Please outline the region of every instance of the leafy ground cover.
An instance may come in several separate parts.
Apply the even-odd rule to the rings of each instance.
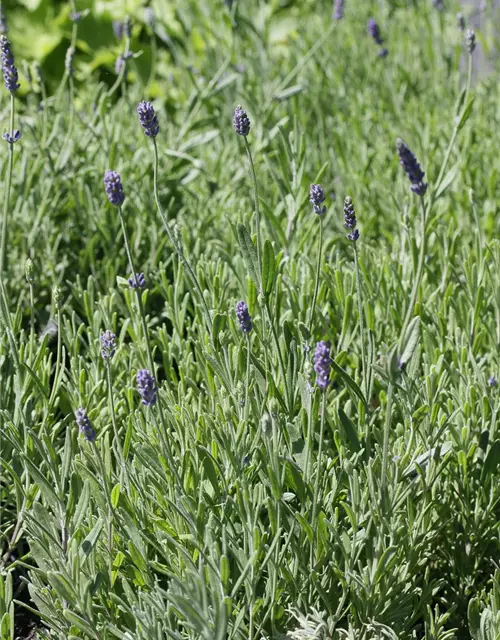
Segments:
[[[36,637],[61,639],[264,638],[401,638],[498,640],[500,636],[500,435],[499,431],[500,257],[498,210],[498,82],[494,75],[472,82],[476,39],[489,52],[494,33],[474,34],[456,20],[456,7],[446,3],[345,1],[333,3],[188,2],[153,5],[155,23],[147,33],[133,18],[119,31],[116,73],[88,74],[83,26],[96,12],[74,17],[67,25],[72,44],[59,84],[53,88],[35,67],[21,75],[18,91],[6,40],[1,40],[6,88],[2,92],[1,115],[6,133],[1,170],[3,203],[0,264],[1,640],[12,640],[29,613],[37,622]],[[140,58],[141,38],[146,36],[155,56]],[[170,15],[183,34],[169,40]],[[16,65],[16,26],[9,30]]]

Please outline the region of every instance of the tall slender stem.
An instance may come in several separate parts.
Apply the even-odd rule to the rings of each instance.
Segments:
[[[9,205],[13,168],[13,163],[14,143],[9,143],[9,158],[6,188],[4,196],[4,202],[0,247],[0,278],[2,276],[5,265],[7,240],[7,233],[9,213]],[[15,111],[14,102],[14,96],[11,91],[10,100],[10,131],[11,139],[13,139],[14,131],[14,115]]]
[[[392,410],[393,388],[392,382],[389,382],[387,398],[386,417],[384,432],[382,456],[381,489],[381,498],[383,498],[384,493],[387,481],[388,453],[390,430],[391,424]]]
[[[112,385],[111,368],[110,360],[107,358],[106,363],[107,378],[108,388],[108,397],[114,436],[119,453],[120,461],[123,463],[124,458],[123,451],[119,437],[116,419],[114,402]]]
[[[368,390],[367,368],[365,344],[364,325],[364,318],[360,272],[358,254],[357,246],[356,242],[353,242],[354,248],[354,256],[356,276],[358,311],[361,342],[362,362],[362,376],[365,398]]]
[[[279,364],[282,380],[283,380],[285,397],[288,399],[291,397],[288,392],[288,387],[283,358],[282,357],[281,350],[277,333],[273,323],[268,302],[266,300],[265,306],[272,335],[274,340],[275,345],[277,352]],[[293,407],[289,406],[288,409],[291,414],[292,408]]]
[[[154,150],[154,196],[159,215],[164,226],[171,244],[177,253],[180,260],[184,266],[194,285],[197,291],[205,313],[207,327],[212,337],[212,322],[209,310],[200,285],[198,280],[193,270],[180,245],[175,238],[173,234],[160,202],[158,192],[157,178],[158,174],[158,150],[155,138],[152,138]]]
[[[414,280],[412,290],[403,325],[401,332],[400,349],[404,343],[405,334],[412,317],[423,273],[424,268],[426,245],[426,206],[423,197],[420,198],[421,206],[421,240],[417,270],[414,276]]]
[[[255,217],[256,236],[257,238],[257,252],[259,268],[260,270],[262,266],[261,259],[262,254],[261,241],[260,218],[260,214],[258,190],[255,170],[250,147],[246,136],[244,136],[245,147],[249,163],[253,186],[254,195]]]
[[[326,408],[326,390],[322,392],[321,413],[320,429],[319,438],[318,453],[316,469],[312,508],[311,525],[317,536],[317,528],[315,525],[319,492],[319,488],[321,476],[321,471],[323,447],[324,431]],[[311,546],[311,564],[313,560],[312,554],[314,549]]]
[[[324,216],[320,215],[319,226],[320,224],[320,229],[319,248],[318,257],[315,280],[315,284],[313,298],[311,307],[311,311],[309,325],[309,330],[311,333],[314,320],[314,316],[317,299],[318,295],[321,266],[322,255],[323,233],[323,217]]]

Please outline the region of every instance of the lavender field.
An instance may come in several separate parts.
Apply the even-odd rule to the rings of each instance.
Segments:
[[[21,0],[0,3],[2,153],[0,164],[0,640],[378,640],[500,640],[500,220],[499,90],[496,48],[499,19],[497,2],[461,3],[450,0],[197,0]]]

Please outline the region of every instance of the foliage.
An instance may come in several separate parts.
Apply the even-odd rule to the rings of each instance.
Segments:
[[[27,22],[39,11],[52,11],[54,22],[77,46],[75,77],[64,74],[64,46],[51,48],[60,70],[58,85],[36,81],[14,100],[22,139],[14,144],[11,193],[8,162],[2,164],[3,219],[9,240],[0,290],[0,429],[2,524],[2,574],[0,578],[0,638],[14,638],[14,609],[31,607],[42,620],[37,637],[62,639],[241,638],[475,638],[499,638],[500,476],[499,390],[489,380],[499,375],[500,313],[498,218],[498,86],[494,77],[472,83],[462,36],[451,12],[439,12],[429,3],[346,3],[345,19],[331,23],[331,3],[168,3],[175,20],[159,15],[166,34],[149,41],[156,54],[132,58],[111,81],[97,71],[148,30],[135,23],[132,40],[85,50],[80,28],[98,37],[95,19],[110,20],[119,3],[98,2],[73,32],[61,18],[71,8],[42,0],[12,11],[9,31],[17,61],[29,54]],[[404,137],[424,168],[429,187],[423,200],[414,195],[397,159],[395,140]],[[313,352],[320,339],[331,343],[331,384],[323,394],[314,383]],[[155,142],[145,137],[134,110],[139,101],[153,96],[161,130]],[[142,406],[135,381],[138,369],[150,369],[152,359],[159,391],[156,405]],[[106,169],[119,171],[126,197],[122,212],[107,202],[102,179]],[[352,196],[362,237],[355,244],[347,239],[341,210],[345,194]],[[247,109],[252,125],[248,139],[235,134],[230,118],[237,103]],[[310,183],[322,183],[327,196],[325,217],[314,215],[309,198]],[[374,13],[390,53],[382,59],[365,29]],[[79,434],[73,412],[84,407],[98,436],[90,443]],[[101,356],[100,335],[108,329],[116,334],[117,351],[109,362]],[[248,303],[253,329],[242,333],[233,309],[239,299]],[[145,272],[146,289],[132,290],[126,238],[135,272]],[[1,116],[8,127],[9,105],[4,96]],[[26,258],[35,265],[25,278]]]

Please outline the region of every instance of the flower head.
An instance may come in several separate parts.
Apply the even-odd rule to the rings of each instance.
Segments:
[[[462,12],[458,12],[456,16],[457,24],[458,28],[462,31],[465,31],[466,25],[466,21],[464,16]]]
[[[139,118],[139,121],[144,130],[146,136],[154,138],[159,132],[159,123],[153,106],[151,102],[143,101],[138,105],[136,110]]]
[[[496,376],[492,374],[488,380],[488,386],[492,388],[497,386],[498,385],[498,381]]]
[[[0,47],[3,73],[4,77],[4,82],[6,89],[12,93],[20,87],[18,80],[18,72],[15,65],[10,42],[4,35],[0,35]]]
[[[77,11],[75,12],[71,12],[69,16],[72,22],[77,23],[79,23],[84,16],[87,15],[87,11]]]
[[[135,275],[135,279],[132,275],[128,280],[129,284],[132,289],[138,289],[140,290],[145,288],[146,282],[145,278],[144,273],[140,272]]]
[[[469,28],[468,30],[467,28],[465,35],[465,39],[466,47],[470,55],[471,54],[472,54],[475,48],[476,44],[476,38],[474,30]]]
[[[110,330],[106,330],[100,337],[101,345],[101,354],[104,360],[110,360],[114,356],[116,349],[116,336]]]
[[[246,136],[250,133],[251,124],[247,114],[245,110],[239,105],[234,109],[233,124],[234,128],[237,134],[241,136]]]
[[[359,231],[360,230],[356,229],[357,223],[356,215],[352,199],[350,196],[346,196],[344,203],[344,224],[345,228],[350,230],[350,233],[347,234],[347,238],[355,243],[359,238]]]
[[[423,181],[425,173],[422,170],[415,156],[403,140],[397,138],[396,145],[400,163],[404,169],[411,183],[411,190],[417,195],[422,197],[425,193],[428,185]]]
[[[115,20],[112,22],[112,26],[114,34],[117,40],[121,39],[123,35],[123,22],[119,20]]]
[[[383,43],[383,38],[382,40],[380,29],[376,21],[373,18],[368,21],[368,25],[367,27],[368,33],[380,47]]]
[[[3,139],[7,141],[9,144],[13,144],[18,141],[21,137],[21,133],[20,131],[16,129],[12,133],[6,132],[3,135]]]
[[[80,431],[88,442],[94,442],[96,438],[96,433],[89,418],[84,408],[78,408],[75,413],[75,417],[77,425]]]
[[[125,197],[120,175],[117,171],[107,170],[104,175],[104,185],[107,196],[110,203],[115,206],[120,206],[123,204]]]
[[[316,373],[316,384],[322,391],[325,390],[330,383],[331,360],[330,351],[330,343],[323,341],[317,343],[314,356],[314,369]]]
[[[155,404],[157,400],[157,387],[152,373],[146,369],[140,369],[136,375],[136,379],[137,387],[144,405],[151,406]]]
[[[334,5],[333,18],[336,20],[341,20],[344,16],[344,8],[345,0],[334,0]]]
[[[252,324],[251,317],[249,313],[248,307],[244,301],[241,301],[236,304],[236,315],[240,328],[244,333],[249,334],[252,329]]]
[[[433,7],[440,11],[443,11],[445,8],[444,0],[433,0]]]
[[[320,184],[310,184],[310,201],[313,206],[314,212],[319,215],[324,215],[326,212],[326,208],[323,204],[326,198],[323,188]]]

